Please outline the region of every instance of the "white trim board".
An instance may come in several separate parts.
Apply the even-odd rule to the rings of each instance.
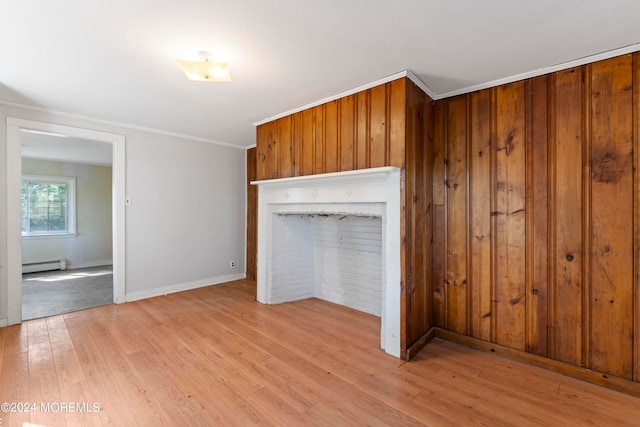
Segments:
[[[79,264],[67,264],[66,270],[70,270],[81,269],[87,268],[102,267],[106,267],[113,266],[113,260],[109,259],[110,260],[102,260]]]

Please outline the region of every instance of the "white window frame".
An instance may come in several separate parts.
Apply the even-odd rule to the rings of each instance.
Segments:
[[[59,184],[65,184],[67,187],[66,195],[67,199],[66,220],[66,231],[45,232],[41,231],[33,232],[22,232],[22,239],[37,238],[48,238],[73,237],[77,236],[76,229],[76,177],[60,176],[38,175],[22,175],[22,182],[33,182]]]

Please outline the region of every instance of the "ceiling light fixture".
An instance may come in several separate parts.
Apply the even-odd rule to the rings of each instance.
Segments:
[[[231,81],[231,77],[229,71],[227,62],[219,60],[211,53],[205,51],[201,51],[197,53],[200,59],[197,61],[178,59],[179,64],[185,73],[188,79],[196,81]]]

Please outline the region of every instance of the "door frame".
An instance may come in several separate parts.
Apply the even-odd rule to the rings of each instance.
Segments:
[[[21,133],[23,129],[67,135],[73,137],[111,143],[113,159],[112,170],[112,209],[113,219],[112,228],[113,250],[113,303],[125,303],[126,284],[125,279],[125,196],[125,149],[126,139],[123,135],[88,129],[23,119],[7,117],[6,186],[6,228],[7,248],[6,255],[7,311],[7,320],[9,325],[22,323],[22,248],[21,225],[21,176],[22,172],[21,159]]]

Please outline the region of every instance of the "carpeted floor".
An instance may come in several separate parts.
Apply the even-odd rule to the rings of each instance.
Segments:
[[[23,274],[22,299],[23,297],[22,316],[23,320],[28,320],[60,314],[113,303],[113,275],[112,266],[104,266],[83,269],[65,270]]]

